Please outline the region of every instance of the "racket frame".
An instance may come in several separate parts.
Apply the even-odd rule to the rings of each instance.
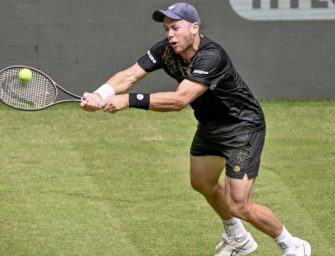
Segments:
[[[7,106],[18,110],[27,111],[38,111],[43,110],[55,105],[62,103],[80,102],[82,101],[82,97],[75,94],[67,90],[54,81],[51,77],[42,71],[36,68],[30,66],[22,65],[14,65],[6,67],[0,71],[0,74],[5,71],[9,69],[21,69],[25,68],[29,69],[34,72],[36,72],[40,74],[49,80],[54,87],[55,89],[55,95],[51,103],[50,104],[43,107],[33,109],[29,109],[17,107],[9,104],[4,101],[0,98],[0,101]],[[72,99],[57,100],[59,90],[72,97],[74,98]]]

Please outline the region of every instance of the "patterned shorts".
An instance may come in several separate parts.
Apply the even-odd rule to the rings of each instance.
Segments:
[[[195,133],[191,148],[191,155],[196,156],[201,156],[212,155],[224,157],[226,160],[226,176],[242,180],[246,173],[249,179],[257,177],[260,165],[261,156],[265,139],[265,129],[255,132],[245,133],[228,137],[223,137],[221,138],[217,136],[214,137],[199,129]]]

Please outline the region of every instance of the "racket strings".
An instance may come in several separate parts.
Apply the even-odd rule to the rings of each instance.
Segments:
[[[22,82],[19,78],[19,73],[21,69],[15,67],[3,71],[0,75],[0,98],[4,103],[19,109],[32,110],[42,108],[52,104],[55,99],[57,95],[57,91],[52,81],[42,74],[36,71],[32,70],[32,79],[28,82]]]

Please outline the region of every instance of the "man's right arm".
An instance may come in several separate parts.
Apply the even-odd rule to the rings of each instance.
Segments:
[[[128,92],[135,84],[137,82],[144,78],[148,73],[136,63],[128,68],[115,74],[109,79],[107,81],[103,86],[103,90],[98,90],[92,93],[84,93],[82,103],[81,101],[81,106],[84,110],[89,111],[95,111],[101,108],[104,103],[106,102],[108,97],[114,94],[122,94]],[[100,95],[104,93],[107,95]],[[101,102],[102,98],[103,100],[102,105]]]
[[[109,80],[105,83],[111,86],[114,90],[116,94],[122,94],[127,92],[131,89],[134,84],[143,78],[147,75],[147,72],[142,69],[136,62],[134,65],[124,70],[117,73],[109,79]]]

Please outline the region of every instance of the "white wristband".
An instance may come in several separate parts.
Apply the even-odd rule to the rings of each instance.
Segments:
[[[115,90],[108,84],[104,84],[98,88],[95,92],[95,93],[99,94],[102,99],[102,103],[104,104],[109,98],[115,95]]]

